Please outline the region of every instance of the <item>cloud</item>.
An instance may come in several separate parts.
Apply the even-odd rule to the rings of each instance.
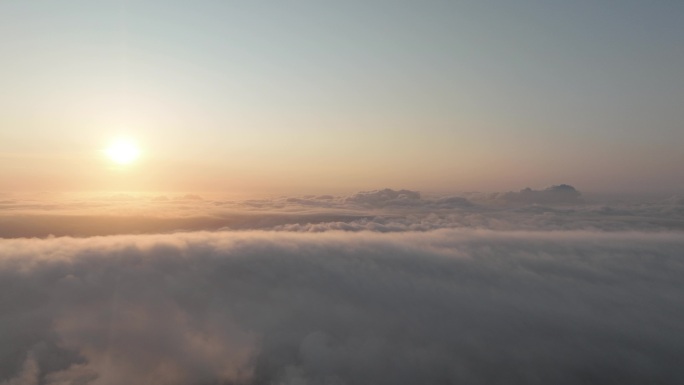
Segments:
[[[681,300],[684,240],[681,232],[496,231],[464,229],[443,229],[434,231],[390,233],[329,231],[317,234],[282,232],[204,232],[158,235],[0,240],[0,384],[81,384],[104,385],[130,383],[173,384],[419,384],[446,383],[491,384],[616,384],[675,383],[684,376],[678,357],[684,356],[684,304]]]
[[[233,230],[268,230],[310,232],[335,231],[375,231],[380,232],[423,231],[454,228],[473,228],[499,230],[574,230],[653,231],[684,230],[684,207],[679,196],[666,199],[598,197],[586,196],[575,199],[579,193],[571,187],[562,185],[540,191],[524,190],[520,193],[492,194],[469,194],[465,197],[422,194],[416,191],[383,189],[344,196],[287,196],[245,200],[228,200],[207,196],[202,199],[186,199],[180,196],[137,195],[93,196],[55,199],[15,197],[0,204],[0,238],[63,236],[88,236],[130,234],[146,234],[228,229]]]
[[[545,204],[552,203],[576,203],[582,194],[572,186],[565,184],[551,186],[543,190],[533,190],[529,188],[526,188],[517,192],[510,192],[500,195],[499,198],[505,201],[515,203],[524,203],[528,204],[539,203]]]
[[[420,192],[408,190],[400,190],[396,191],[391,189],[385,188],[387,189],[360,192],[346,198],[346,202],[373,206],[402,205],[417,203],[421,198]]]

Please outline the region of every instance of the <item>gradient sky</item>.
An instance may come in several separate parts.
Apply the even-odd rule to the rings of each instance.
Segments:
[[[183,191],[338,192],[389,187],[429,191],[506,190],[569,183],[584,191],[683,192],[684,184],[684,1],[664,1],[158,1],[2,1],[0,10],[0,190],[152,190]],[[114,167],[101,151],[121,136],[135,139],[143,152],[138,162],[126,167]]]

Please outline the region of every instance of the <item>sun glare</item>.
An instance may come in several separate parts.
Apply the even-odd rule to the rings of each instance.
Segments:
[[[122,165],[129,164],[136,160],[140,156],[140,151],[134,142],[126,140],[118,140],[105,150],[108,157],[113,161],[117,163]]]

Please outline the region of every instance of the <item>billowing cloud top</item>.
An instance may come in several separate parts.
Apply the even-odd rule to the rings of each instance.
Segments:
[[[420,193],[416,191],[406,190],[401,190],[397,191],[390,189],[384,189],[382,190],[360,192],[349,197],[344,201],[348,202],[373,206],[382,206],[396,204],[415,204],[419,202],[421,198]]]
[[[576,203],[580,197],[581,193],[572,186],[565,184],[551,186],[543,190],[533,190],[529,188],[526,188],[517,193],[509,192],[501,195],[500,198],[506,201],[511,202],[534,204],[551,203]]]
[[[439,230],[430,232],[374,233],[329,232],[322,234],[255,232],[227,232],[82,238],[0,240],[1,329],[0,374],[4,384],[79,384],[108,385],[127,383],[174,384],[431,384],[435,383],[506,384],[617,384],[674,383],[684,375],[678,357],[684,356],[684,304],[681,300],[684,240],[680,233],[503,232],[485,230]]]

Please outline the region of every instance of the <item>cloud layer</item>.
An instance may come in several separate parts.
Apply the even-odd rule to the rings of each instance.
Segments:
[[[425,231],[448,228],[472,228],[498,230],[575,230],[654,231],[684,230],[684,201],[681,197],[653,198],[594,197],[582,195],[570,185],[560,185],[541,190],[525,189],[518,193],[490,194],[469,193],[462,196],[426,196],[416,191],[387,189],[361,192],[347,196],[313,195],[242,200],[232,200],[188,194],[179,196],[155,196],[119,194],[108,196],[46,198],[6,197],[0,201],[0,238],[63,236],[85,237],[103,235],[164,233],[209,230],[266,230],[320,232],[333,230],[390,232],[405,231]]]
[[[0,385],[75,384],[111,385],[129,383],[168,384],[422,384],[449,383],[488,384],[618,384],[675,383],[684,376],[679,360],[684,354],[684,303],[681,299],[684,243],[681,233],[559,231],[555,232],[444,229],[435,231],[391,233],[330,231],[319,234],[283,232],[203,232],[162,235],[0,240]]]

